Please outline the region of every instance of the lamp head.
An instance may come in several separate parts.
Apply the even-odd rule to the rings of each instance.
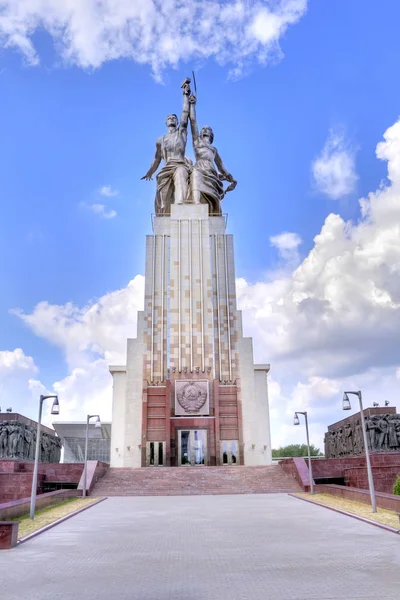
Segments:
[[[57,396],[56,395],[52,405],[51,414],[54,415],[58,415],[60,411],[59,406],[59,401]]]
[[[298,425],[299,425],[299,418],[297,414],[298,413],[295,413],[293,423],[295,426]]]
[[[375,402],[373,402],[373,407],[379,407],[379,403]]]
[[[389,406],[390,402],[391,401],[386,400],[385,403],[385,407],[388,406]]]
[[[351,406],[349,398],[347,393],[345,392],[343,397],[343,401],[342,406],[343,410],[350,410],[351,408]]]
[[[10,407],[6,409],[6,412],[11,413],[12,412],[12,408]]]
[[[97,418],[95,424],[95,428],[101,428],[101,423],[100,416],[97,416]]]

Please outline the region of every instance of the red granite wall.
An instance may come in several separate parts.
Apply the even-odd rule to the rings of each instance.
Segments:
[[[364,489],[350,488],[345,486],[333,485],[317,485],[315,489],[319,493],[326,493],[348,500],[356,501],[362,503],[371,504],[369,491]],[[376,492],[376,499],[377,507],[395,511],[396,512],[400,513],[400,496],[396,496],[388,493]]]
[[[27,497],[31,495],[32,481],[32,473],[0,473],[0,502],[4,502]],[[37,487],[38,493],[41,493],[43,483],[45,479],[45,475],[38,475],[38,480]]]
[[[389,493],[389,494],[393,493],[393,487],[397,477],[400,475],[400,463],[397,467],[393,466],[384,466],[372,467],[372,471],[375,490],[381,492]],[[368,489],[369,486],[368,481],[367,469],[360,467],[358,468],[344,469],[345,484],[347,486],[364,489]]]
[[[320,459],[312,461],[313,475],[314,479],[339,477],[343,477],[347,486],[364,489],[368,489],[368,483],[365,456],[359,456],[355,457],[348,457],[333,459]],[[397,476],[400,474],[400,453],[376,453],[370,455],[375,487],[376,491],[387,493],[391,493]],[[295,472],[297,468],[294,459],[288,459],[280,462],[286,472]],[[301,477],[296,474],[296,478],[302,486]]]
[[[0,503],[0,521],[3,520],[13,519],[28,514],[30,509],[30,491],[28,496],[21,499],[7,501],[7,502]],[[79,490],[69,489],[67,490],[59,490],[38,495],[36,501],[36,511],[60,502],[64,499],[81,496],[82,492]]]
[[[4,459],[0,461],[0,501],[7,501],[19,499],[27,497],[31,495],[32,477],[35,462],[31,461],[24,461]],[[79,483],[83,470],[83,463],[39,463],[38,474],[38,495],[42,490],[42,486],[44,482],[72,483]]]
[[[284,471],[292,476],[299,484],[302,488],[306,492],[310,491],[310,480],[309,473],[308,464],[304,458],[300,457],[294,457],[296,458],[285,459],[279,462],[279,464]],[[311,468],[314,468],[313,464]]]

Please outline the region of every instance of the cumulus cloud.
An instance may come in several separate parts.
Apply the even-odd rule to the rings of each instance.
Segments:
[[[315,186],[318,191],[335,200],[345,196],[355,191],[358,177],[356,173],[355,160],[355,152],[354,150],[341,132],[336,132],[332,130],[320,154],[312,164],[312,172]]]
[[[111,219],[117,216],[117,212],[113,209],[109,209],[106,205],[99,203],[89,204],[82,202],[80,206],[89,210],[100,217],[104,219]]]
[[[83,366],[100,357],[104,357],[106,361],[119,362],[124,360],[126,337],[134,337],[136,333],[137,311],[143,309],[144,287],[144,277],[138,274],[126,287],[106,294],[96,301],[89,303],[83,307],[78,307],[71,303],[67,303],[63,305],[52,305],[45,301],[39,303],[31,314],[25,314],[21,309],[13,309],[13,313],[21,318],[37,335],[62,349],[65,355],[68,365],[72,368]]]
[[[4,411],[10,406],[15,412],[31,411],[33,398],[30,389],[29,383],[33,375],[37,373],[38,369],[32,357],[25,354],[21,348],[17,348],[11,351],[5,350],[0,350],[0,407]]]
[[[70,0],[64,3],[57,0],[3,0],[0,5],[0,39],[4,47],[17,48],[31,65],[39,64],[40,59],[34,45],[34,34],[42,29],[52,36],[56,49],[65,62],[84,68],[97,68],[107,61],[123,58],[150,65],[156,77],[168,66],[176,67],[180,63],[201,59],[214,58],[219,64],[230,65],[232,72],[238,76],[247,61],[253,59],[263,64],[282,55],[278,42],[289,26],[298,22],[307,10],[307,0],[263,0],[246,2],[242,0],[133,0]]]
[[[108,198],[113,197],[115,197],[119,195],[119,191],[117,189],[111,188],[113,187],[109,185],[105,185],[100,188],[99,193],[101,195]]]
[[[326,425],[342,418],[341,401],[343,389],[362,389],[366,407],[374,401],[396,401],[400,371],[400,347],[398,341],[400,326],[400,164],[400,120],[385,132],[384,139],[377,147],[377,157],[388,162],[388,181],[360,201],[361,217],[357,223],[346,222],[337,214],[329,214],[308,255],[297,267],[261,282],[251,283],[242,278],[237,279],[238,304],[243,312],[244,332],[254,338],[256,362],[271,362],[270,395],[273,441],[274,445],[304,441],[304,428],[293,428],[292,423],[293,411],[306,409],[309,413],[311,441],[321,447]],[[68,304],[59,307],[42,301],[31,314],[15,311],[36,334],[61,348],[65,355],[69,370],[68,376],[52,386],[62,395],[67,407],[68,418],[81,419],[90,406],[94,409],[98,400],[108,419],[111,413],[111,380],[108,374],[108,363],[124,363],[126,338],[135,336],[136,312],[142,307],[144,278],[138,275],[126,288],[107,294],[95,302],[81,308]],[[300,241],[296,235],[287,233],[276,236],[272,242],[280,251],[297,249]]]
[[[62,397],[62,409],[60,413],[60,420],[74,419],[79,420],[90,411],[101,412],[102,419],[109,420],[111,416],[112,379],[108,371],[109,364],[125,364],[126,337],[136,337],[137,311],[143,309],[144,289],[144,276],[137,275],[126,287],[109,293],[83,307],[78,307],[71,303],[63,305],[52,305],[47,302],[40,302],[30,315],[18,309],[11,311],[16,315],[37,335],[60,349],[65,357],[69,373],[64,379],[54,382],[52,391],[60,395],[60,403]],[[36,380],[35,385],[41,385]]]
[[[0,374],[9,374],[17,372],[27,372],[25,371],[35,372],[37,368],[32,357],[25,355],[21,348],[17,348],[12,351],[0,351]]]
[[[283,232],[283,233],[270,237],[270,244],[277,249],[281,258],[287,262],[292,263],[297,263],[299,259],[299,255],[298,248],[301,245],[302,241],[300,237],[297,233]]]
[[[398,335],[400,328],[400,190],[400,120],[385,132],[384,139],[377,147],[377,157],[388,162],[388,184],[383,184],[366,198],[360,199],[361,217],[358,223],[346,222],[337,214],[329,214],[308,255],[292,273],[264,282],[250,283],[241,278],[237,282],[238,302],[243,311],[245,332],[254,338],[257,360],[271,360],[274,377],[281,384],[283,404],[288,412],[287,418],[296,406],[305,406],[313,399],[313,414],[317,414],[322,402],[315,387],[315,382],[323,380],[333,395],[326,400],[326,418],[329,414],[334,421],[341,417],[337,413],[340,402],[339,388],[362,389],[369,391],[370,400],[381,400],[384,390],[389,400],[396,400],[396,371],[400,362]],[[281,431],[281,436],[289,436],[290,429]],[[299,379],[293,389],[293,378]]]

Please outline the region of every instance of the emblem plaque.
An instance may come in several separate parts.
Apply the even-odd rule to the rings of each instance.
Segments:
[[[208,381],[205,380],[201,381],[184,381],[180,380],[175,382],[175,414],[187,416],[194,415],[209,415],[209,398]]]

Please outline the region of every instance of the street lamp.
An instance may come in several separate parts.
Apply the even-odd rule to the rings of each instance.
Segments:
[[[305,419],[306,433],[307,439],[308,457],[309,471],[310,487],[310,491],[311,495],[314,495],[314,484],[312,472],[311,456],[310,449],[309,436],[308,423],[307,412],[295,412],[294,417],[294,425],[299,425],[300,423],[298,415],[304,415]]]
[[[40,450],[40,436],[41,426],[42,408],[44,400],[53,398],[54,399],[51,411],[52,415],[59,415],[59,403],[57,395],[40,395],[39,409],[39,413],[37,427],[35,458],[32,485],[30,507],[30,519],[33,520],[34,519],[35,511],[37,488],[38,466]]]
[[[95,428],[100,428],[101,426],[100,415],[87,415],[86,433],[85,444],[84,468],[83,475],[83,486],[82,497],[86,497],[86,493],[87,471],[87,460],[88,448],[89,426],[89,422],[92,417],[97,417],[95,424]]]
[[[361,421],[363,436],[365,453],[367,468],[369,487],[372,509],[373,513],[377,512],[376,505],[376,501],[374,485],[369,453],[367,437],[365,421],[363,409],[362,398],[361,391],[350,391],[348,392],[344,392],[343,401],[343,410],[351,410],[351,405],[347,394],[353,394],[357,396],[359,400]]]

